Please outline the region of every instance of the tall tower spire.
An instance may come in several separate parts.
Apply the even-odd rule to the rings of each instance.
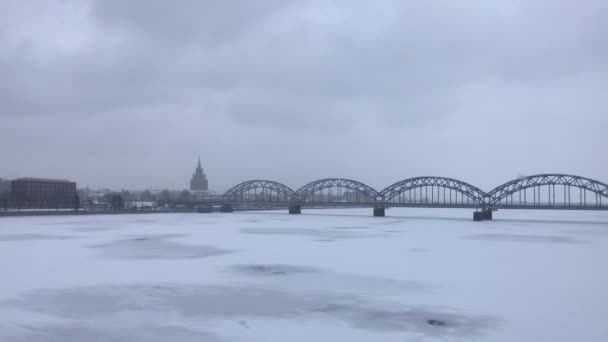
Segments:
[[[208,181],[203,171],[202,166],[200,155],[199,154],[198,164],[192,177],[190,183],[190,190],[195,191],[204,191],[208,190]]]

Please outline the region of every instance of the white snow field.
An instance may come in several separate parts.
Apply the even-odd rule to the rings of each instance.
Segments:
[[[371,209],[304,210],[302,215],[289,215],[281,211],[265,213],[116,215],[63,217],[59,216],[0,218],[0,342],[54,342],[333,341],[599,341],[608,342],[608,212],[501,211],[494,213],[494,221],[472,222],[472,210],[422,209],[389,209],[385,218],[371,217]]]

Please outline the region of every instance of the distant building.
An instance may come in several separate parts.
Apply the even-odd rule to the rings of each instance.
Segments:
[[[37,178],[20,178],[12,181],[11,188],[12,195],[18,206],[36,208],[72,207],[76,191],[76,183],[66,180],[45,179]]]
[[[193,191],[207,191],[208,189],[208,181],[205,174],[204,173],[201,165],[200,156],[199,159],[198,164],[192,177],[190,183],[190,190]]]
[[[10,180],[0,178],[0,194],[6,193],[11,191],[11,187],[12,181]]]

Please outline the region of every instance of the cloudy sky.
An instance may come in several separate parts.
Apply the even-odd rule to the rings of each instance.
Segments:
[[[378,188],[412,176],[435,175],[462,179],[487,190],[519,175],[549,172],[572,173],[608,182],[608,111],[608,2],[602,0],[418,1],[382,0],[289,0],[71,1],[2,0],[0,15],[0,178],[28,176],[70,178],[83,186],[137,189],[150,188],[186,188],[199,154],[213,190],[222,191],[240,181],[255,178],[278,180],[294,188],[324,176],[352,178]]]

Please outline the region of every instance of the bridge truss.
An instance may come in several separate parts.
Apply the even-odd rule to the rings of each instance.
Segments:
[[[305,185],[296,191],[293,202],[300,205],[332,205],[355,206],[361,205],[365,206],[376,205],[378,202],[378,192],[374,189],[367,185],[350,179],[332,178],[328,178],[315,181]]]
[[[294,196],[294,191],[286,185],[274,181],[266,180],[251,180],[249,181],[243,182],[229,189],[223,196],[223,201],[227,203],[254,204],[290,204]]]
[[[608,185],[595,180],[584,177],[560,174],[541,174],[513,180],[497,187],[488,193],[486,202],[489,207],[499,208],[565,209],[608,209]]]
[[[396,183],[384,189],[380,194],[383,205],[390,206],[429,207],[430,206],[453,207],[484,207],[486,194],[478,188],[465,182],[449,178],[439,177],[417,177],[404,180]]]
[[[386,207],[472,208],[480,209],[488,214],[491,219],[491,210],[505,209],[608,210],[608,185],[589,178],[563,174],[539,174],[513,180],[499,186],[487,193],[469,183],[450,178],[440,177],[421,177],[409,178],[395,183],[379,192],[370,186],[354,180],[339,178],[327,178],[311,182],[295,191],[283,184],[268,180],[252,180],[241,183],[228,190],[223,196],[221,205],[255,205],[288,206],[291,213],[300,213],[301,206],[316,207],[353,207],[360,206],[381,209],[382,216]]]

